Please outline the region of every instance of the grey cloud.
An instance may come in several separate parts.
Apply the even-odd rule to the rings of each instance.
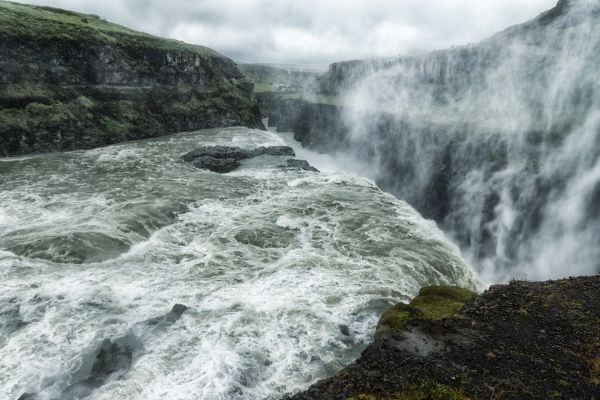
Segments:
[[[553,6],[557,0],[478,0],[370,0],[235,0],[172,0],[30,0],[31,3],[47,5],[100,15],[113,22],[158,35],[209,46],[239,61],[252,62],[311,63],[324,64],[343,59],[398,55],[478,41],[510,25],[522,22]]]

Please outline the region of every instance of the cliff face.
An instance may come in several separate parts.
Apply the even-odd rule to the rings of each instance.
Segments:
[[[600,113],[600,82],[597,66],[600,62],[600,2],[584,0],[560,1],[555,8],[524,24],[512,27],[478,44],[452,48],[415,57],[336,63],[321,80],[321,93],[337,93],[339,106],[335,111],[306,100],[300,105],[297,119],[289,123],[299,141],[318,150],[352,155],[373,165],[379,186],[414,205],[426,218],[435,219],[467,253],[488,279],[494,280],[526,275],[534,279],[565,276],[564,265],[571,265],[573,274],[597,273],[600,253],[596,244],[600,233]],[[275,107],[263,109],[272,121],[279,119],[280,103],[270,100]]]
[[[260,113],[253,99],[253,84],[244,78],[233,61],[210,49],[140,33],[105,21],[96,16],[86,15],[51,8],[20,5],[1,1],[0,6],[0,126],[0,156],[94,147],[122,141],[204,128],[237,125],[262,128]]]

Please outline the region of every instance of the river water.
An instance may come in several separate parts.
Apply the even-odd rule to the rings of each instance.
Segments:
[[[371,340],[379,315],[390,303],[409,300],[424,285],[448,283],[474,287],[475,280],[467,264],[434,224],[421,218],[410,206],[379,190],[373,182],[322,163],[323,158],[315,156],[311,160],[322,174],[282,169],[285,159],[265,156],[246,161],[239,170],[224,175],[198,170],[180,160],[181,155],[201,145],[225,144],[243,147],[284,144],[284,139],[274,133],[239,128],[209,130],[117,145],[100,149],[0,160],[0,399],[16,399],[23,393],[36,393],[39,399],[64,399],[64,389],[76,381],[82,363],[96,352],[103,340],[132,335],[142,345],[133,355],[132,368],[93,391],[88,399],[274,399],[301,389],[351,363]],[[189,307],[180,320],[169,326],[150,326],[144,321],[167,313],[176,302]]]

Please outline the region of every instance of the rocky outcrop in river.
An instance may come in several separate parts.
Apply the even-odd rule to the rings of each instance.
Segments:
[[[263,129],[259,110],[253,99],[253,84],[244,77],[233,61],[208,48],[152,36],[109,23],[97,16],[80,14],[59,9],[0,2],[0,86],[0,156],[90,148],[135,139],[157,136],[175,132],[238,125]]]
[[[291,157],[295,157],[295,152],[290,146],[278,146],[260,147],[253,149],[245,149],[237,147],[227,146],[209,146],[196,149],[182,156],[183,161],[193,164],[197,168],[219,173],[227,173],[236,169],[241,165],[240,161],[260,156]],[[308,161],[287,158],[286,165],[280,166],[285,168],[315,172],[319,172],[317,169],[309,165]]]

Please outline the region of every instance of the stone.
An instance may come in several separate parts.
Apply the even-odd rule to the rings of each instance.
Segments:
[[[307,171],[312,172],[320,172],[319,170],[311,166],[307,161],[303,160],[292,159],[288,159],[287,162],[287,168],[289,168]]]
[[[350,331],[348,325],[343,324],[342,323],[339,327],[341,334],[345,336],[350,336]]]
[[[196,168],[208,170],[219,173],[228,173],[240,166],[239,161],[264,155],[275,156],[294,156],[295,154],[292,148],[288,146],[280,146],[260,147],[253,149],[245,149],[237,147],[218,145],[220,146],[209,146],[196,149],[182,156],[182,159],[186,162],[192,163]]]
[[[147,321],[147,325],[157,325],[164,322],[169,323],[173,323],[180,319],[182,315],[188,308],[187,306],[181,304],[177,304],[172,307],[170,312],[164,315],[159,317],[153,318]]]
[[[193,163],[194,166],[199,169],[204,169],[219,173],[227,173],[232,171],[239,167],[240,163],[236,159],[232,158],[217,158],[206,156],[195,159]]]

